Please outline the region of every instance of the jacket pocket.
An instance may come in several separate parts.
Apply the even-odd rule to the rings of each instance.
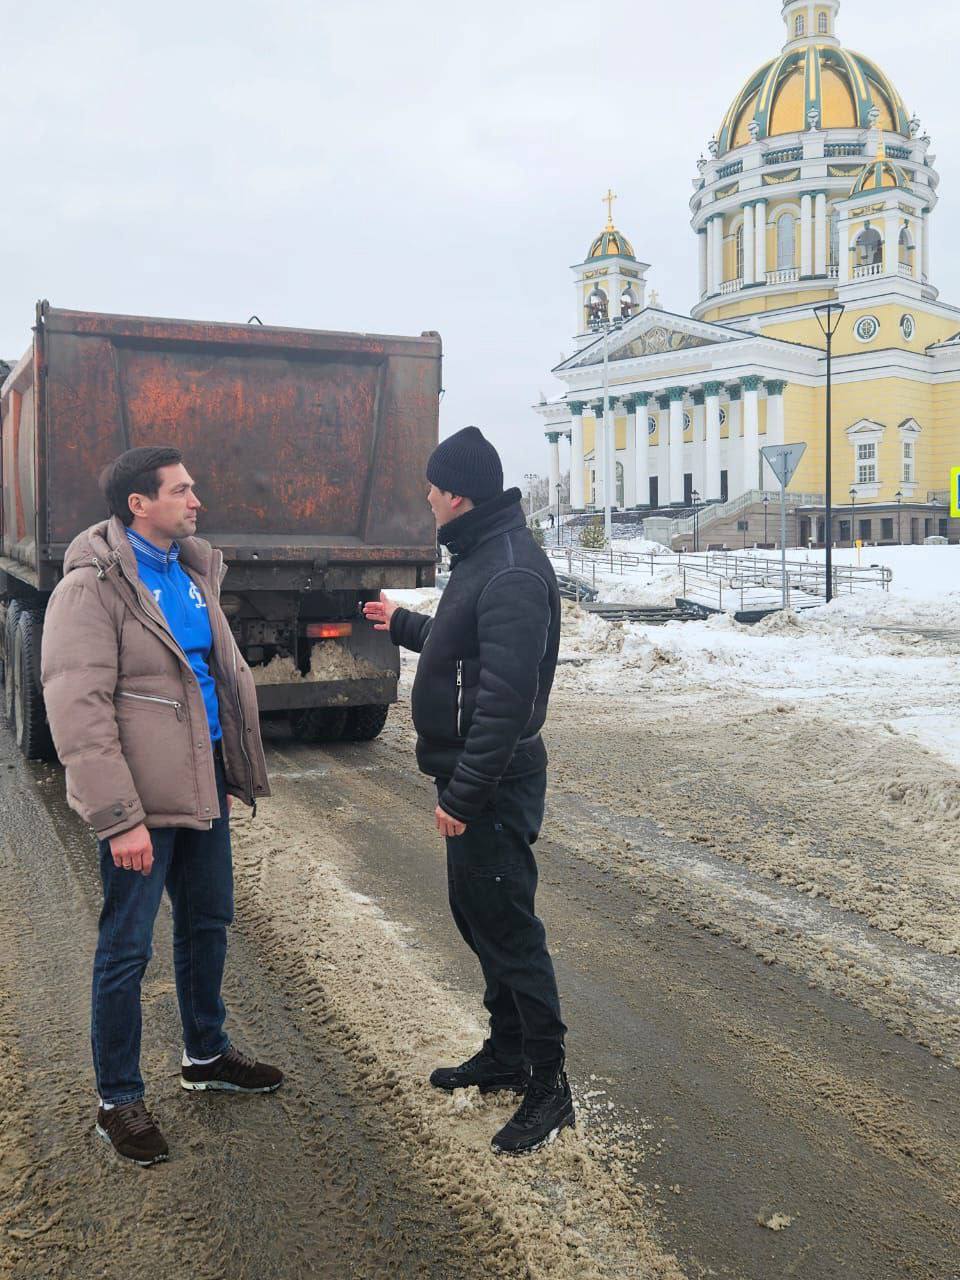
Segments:
[[[120,698],[130,699],[146,705],[143,710],[154,709],[160,711],[173,710],[178,720],[183,721],[183,704],[179,701],[159,696],[142,694],[126,691],[120,691],[116,696]]]
[[[158,695],[118,691],[115,700],[115,712],[121,752],[145,812],[154,819],[167,815],[173,817],[194,814],[200,819],[217,817],[215,813],[198,813],[200,805],[195,752],[186,709],[180,701]]]

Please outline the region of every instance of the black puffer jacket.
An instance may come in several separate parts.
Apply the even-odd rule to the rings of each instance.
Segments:
[[[466,823],[480,815],[501,779],[536,772],[547,764],[546,750],[540,736],[556,666],[560,632],[560,600],[553,568],[527,528],[517,489],[511,489],[441,527],[439,537],[452,553],[452,570],[434,619],[398,607],[390,623],[393,642],[422,653],[412,693],[412,715],[417,734],[417,756],[420,769],[431,776],[451,778],[439,802],[446,812]]]

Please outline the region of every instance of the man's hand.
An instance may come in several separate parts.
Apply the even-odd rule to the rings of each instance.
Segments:
[[[379,601],[370,601],[363,604],[364,617],[374,623],[374,630],[382,631],[389,630],[391,619],[398,606],[387,598],[386,593],[381,590]]]
[[[114,865],[119,869],[138,871],[145,876],[150,876],[154,860],[151,836],[145,825],[142,824],[109,840]]]
[[[466,831],[466,824],[446,813],[438,804],[435,810],[435,819],[438,832],[445,837],[459,837]]]

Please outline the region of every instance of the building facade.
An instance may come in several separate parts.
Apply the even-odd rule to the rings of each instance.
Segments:
[[[960,309],[940,301],[931,272],[930,228],[939,182],[928,138],[885,73],[867,58],[842,47],[836,35],[839,0],[787,0],[781,7],[787,35],[782,51],[745,81],[698,164],[690,210],[698,250],[700,297],[689,315],[669,313],[646,299],[646,271],[612,217],[575,268],[576,351],[553,370],[564,391],[534,407],[545,423],[552,494],[559,479],[562,446],[569,444],[570,500],[574,509],[602,505],[605,479],[615,506],[676,510],[700,503],[744,503],[778,487],[759,452],[763,445],[802,441],[807,447],[788,491],[810,509],[802,540],[822,541],[825,468],[825,338],[816,310],[828,303],[844,307],[833,338],[832,485],[836,507],[853,507],[871,528],[870,508],[887,521],[895,509],[910,531],[943,533],[951,467],[960,465]],[[606,379],[611,426],[602,431]],[[604,437],[615,441],[615,453],[604,461]]]

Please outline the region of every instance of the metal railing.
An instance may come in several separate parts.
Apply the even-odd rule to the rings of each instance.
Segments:
[[[735,515],[746,508],[763,502],[764,490],[749,490],[725,503],[716,503],[707,505],[697,513],[696,520],[701,533],[712,524]],[[824,494],[808,494],[787,492],[786,497],[787,507],[803,507],[824,505]],[[673,519],[670,523],[670,538],[683,534],[692,534],[694,530],[694,515]]]
[[[780,559],[720,552],[706,554],[695,561],[681,559],[679,566],[682,583],[682,598],[718,610],[758,611],[783,607],[783,579]],[[788,560],[786,564],[786,585],[787,607],[813,606],[826,599],[826,565],[817,562]],[[834,596],[865,590],[889,590],[893,570],[885,566],[860,566],[833,564],[831,575]]]

